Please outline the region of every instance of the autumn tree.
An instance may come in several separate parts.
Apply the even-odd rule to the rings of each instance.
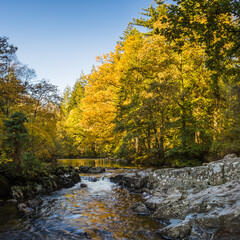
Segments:
[[[193,165],[201,162],[214,153],[221,155],[234,149],[240,152],[232,140],[238,138],[234,132],[238,133],[239,113],[239,23],[239,3],[235,1],[203,1],[181,0],[173,4],[166,4],[162,1],[155,0],[154,4],[143,10],[142,16],[130,23],[117,44],[115,51],[98,58],[97,66],[92,69],[91,73],[81,77],[85,80],[84,91],[82,83],[76,82],[73,90],[67,89],[62,104],[64,115],[61,129],[66,132],[61,135],[65,142],[71,142],[68,148],[72,146],[84,155],[93,156],[105,156],[109,155],[126,158],[130,160],[154,164],[164,164]],[[219,151],[224,142],[228,142],[223,151]],[[140,32],[138,26],[145,27],[144,31]]]
[[[116,93],[118,89],[119,81],[117,73],[117,62],[119,61],[120,55],[118,45],[115,51],[98,58],[99,66],[93,69],[91,74],[87,75],[86,79],[88,83],[85,88],[85,96],[82,101],[82,114],[81,125],[84,130],[84,136],[82,144],[83,148],[87,151],[94,154],[110,154],[113,150],[118,140],[118,136],[113,134],[114,126],[115,128],[114,120],[116,116]]]
[[[50,158],[53,153],[54,155],[55,147],[55,141],[57,118],[57,113],[59,112],[59,108],[60,96],[59,98],[57,87],[45,80],[43,80],[36,83],[32,84],[28,87],[30,95],[25,110],[28,116],[28,120],[27,127],[29,130],[30,137],[31,139],[31,143],[29,151],[34,152],[38,157],[43,158]]]

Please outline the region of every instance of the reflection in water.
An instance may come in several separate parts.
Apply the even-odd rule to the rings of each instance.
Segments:
[[[119,168],[123,168],[121,167],[127,168],[140,167],[139,165],[131,164],[125,162],[109,160],[105,159],[61,159],[57,161],[66,166],[72,166],[76,167],[83,166],[100,167]]]
[[[19,219],[18,213],[17,213],[14,205],[9,203],[9,204],[4,205],[4,207],[0,207],[0,230],[2,227],[9,226],[16,226],[14,225],[18,224],[18,217]]]
[[[115,184],[110,182],[109,178],[112,173],[103,173],[105,174],[86,175],[82,178],[82,182],[87,184],[87,188],[81,188],[79,183],[70,189],[64,189],[42,198],[43,202],[41,206],[36,213],[35,217],[23,220],[17,220],[16,215],[13,219],[17,222],[0,223],[0,239],[30,240],[31,239],[112,239],[160,239],[154,237],[153,232],[162,227],[160,223],[153,221],[148,215],[137,215],[131,209],[135,201],[142,201],[139,195],[130,193],[125,189],[120,188]],[[95,177],[99,180],[96,182],[92,182],[90,177]]]

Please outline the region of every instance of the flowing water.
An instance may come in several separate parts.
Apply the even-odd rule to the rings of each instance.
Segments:
[[[153,232],[163,226],[158,222],[154,221],[149,215],[138,215],[132,211],[132,207],[135,202],[142,200],[140,195],[130,193],[126,190],[109,181],[109,177],[115,173],[113,170],[102,174],[86,174],[82,177],[82,182],[87,184],[87,188],[81,188],[79,183],[72,188],[68,189],[63,189],[52,194],[41,198],[43,202],[33,217],[27,219],[19,217],[15,209],[14,205],[10,204],[0,207],[0,239],[17,239],[22,240],[29,239],[122,239],[160,239],[154,237]],[[97,178],[97,181],[93,182],[92,178]]]

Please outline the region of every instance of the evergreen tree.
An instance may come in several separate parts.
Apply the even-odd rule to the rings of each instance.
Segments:
[[[10,150],[10,155],[14,161],[19,167],[20,165],[24,151],[26,148],[29,141],[29,136],[28,131],[24,124],[24,123],[28,121],[24,113],[20,112],[15,112],[15,113],[11,115],[9,119],[4,121],[5,130],[6,132],[6,141],[5,143],[8,148],[9,152]]]

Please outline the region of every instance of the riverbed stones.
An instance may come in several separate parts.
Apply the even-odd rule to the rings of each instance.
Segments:
[[[217,234],[222,233],[232,236],[240,236],[240,159],[235,156],[227,156],[222,160],[210,163],[204,166],[183,168],[179,169],[171,169],[147,170],[128,173],[123,173],[111,178],[111,181],[116,182],[132,191],[139,192],[144,192],[146,187],[148,191],[144,196],[146,200],[145,205],[151,213],[154,218],[159,219],[178,219],[177,224],[172,224],[163,229],[159,230],[156,234],[175,239],[189,239],[193,240],[212,239],[216,239]]]
[[[83,183],[81,183],[80,186],[82,188],[86,188],[87,186],[87,184]]]

